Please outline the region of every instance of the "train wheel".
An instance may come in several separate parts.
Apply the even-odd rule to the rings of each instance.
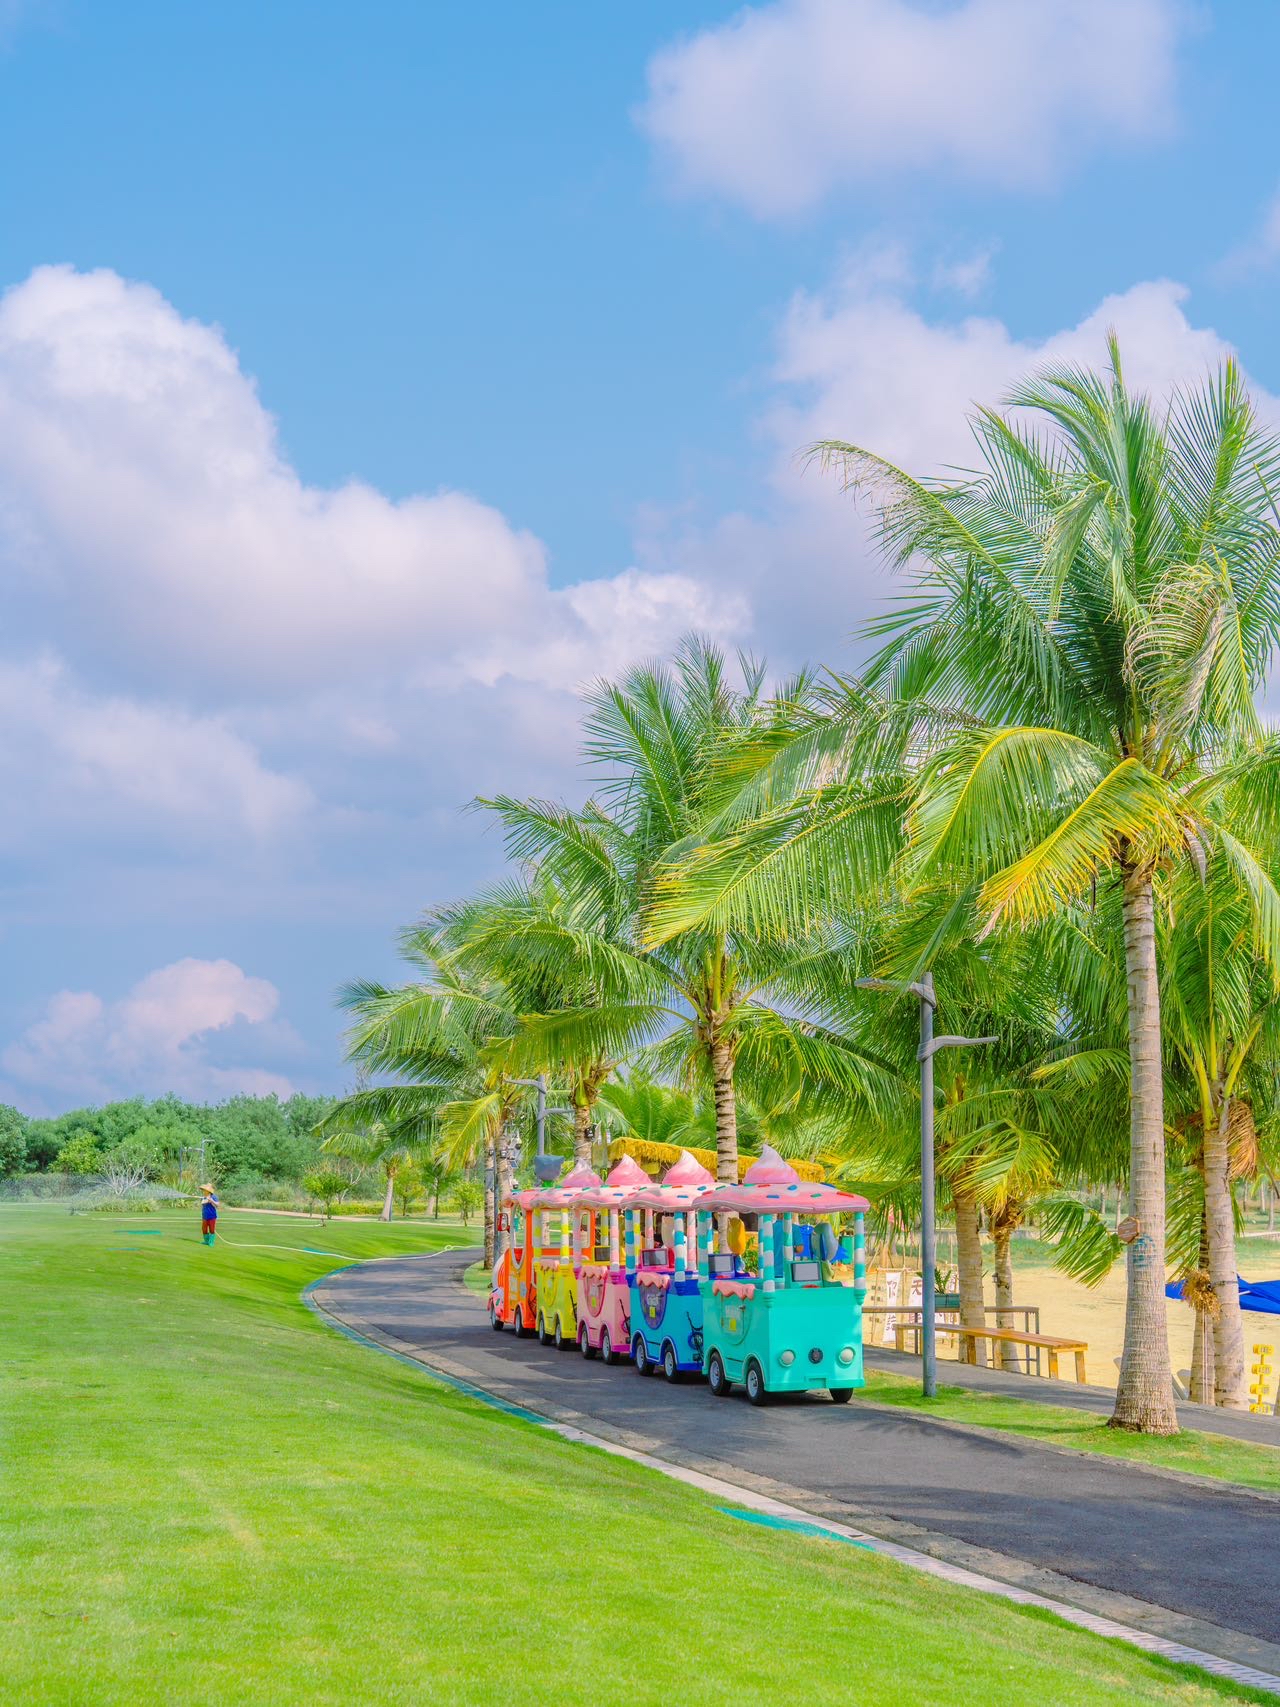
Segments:
[[[664,1344],[662,1355],[662,1367],[664,1376],[670,1384],[679,1381],[680,1371],[674,1347],[669,1341]]]
[[[578,1345],[583,1358],[589,1360],[595,1357],[595,1352],[590,1343],[587,1327],[584,1323],[579,1332]]]
[[[502,1332],[504,1324],[502,1318],[495,1307],[491,1302],[489,1309],[491,1325],[495,1332]]]
[[[838,1389],[830,1389],[830,1395],[833,1402],[839,1404],[844,1404],[850,1402],[853,1396],[853,1388],[840,1388]]]
[[[553,1343],[555,1348],[559,1351],[565,1349],[567,1343],[563,1331],[561,1318],[557,1315],[553,1336]]]
[[[642,1376],[648,1376],[653,1373],[654,1365],[648,1355],[647,1349],[643,1336],[638,1335],[633,1344],[633,1359],[637,1372]]]
[[[722,1360],[717,1350],[710,1354],[707,1375],[709,1389],[713,1396],[720,1397],[728,1396],[731,1384],[726,1374]]]
[[[526,1338],[528,1331],[525,1324],[522,1310],[517,1306],[513,1319],[513,1329],[516,1339]]]
[[[551,1344],[551,1337],[547,1330],[544,1318],[540,1314],[537,1320],[537,1338],[542,1345],[546,1346]]]
[[[759,1364],[753,1360],[748,1363],[745,1371],[744,1384],[748,1401],[755,1406],[762,1406],[768,1402],[769,1396],[763,1380],[763,1376]]]
[[[606,1326],[601,1333],[601,1341],[599,1353],[600,1359],[606,1366],[611,1365],[614,1361],[614,1355],[609,1331]]]

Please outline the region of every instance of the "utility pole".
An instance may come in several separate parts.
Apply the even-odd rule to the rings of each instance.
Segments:
[[[917,1058],[920,1068],[920,1166],[922,1190],[921,1251],[922,1285],[921,1312],[922,1387],[924,1398],[936,1398],[936,1297],[935,1278],[936,1250],[934,1125],[935,1107],[933,1056],[941,1049],[956,1047],[976,1047],[997,1041],[994,1037],[934,1036],[934,1026],[937,1004],[932,972],[927,969],[916,983],[865,977],[856,981],[857,987],[917,996],[919,1004],[919,1046]]]
[[[922,1359],[923,1393],[926,1398],[936,1397],[936,1265],[934,1107],[933,1035],[936,1000],[932,971],[926,971],[918,983],[920,1040],[918,1058],[920,1064],[922,1220],[921,1225],[922,1309]]]

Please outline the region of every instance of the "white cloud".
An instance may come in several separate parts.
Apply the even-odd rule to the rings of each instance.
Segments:
[[[1214,267],[1215,276],[1222,282],[1230,282],[1266,272],[1272,269],[1280,259],[1280,191],[1265,206],[1254,232],[1247,240],[1228,252]]]
[[[810,206],[838,187],[901,171],[939,172],[1005,187],[1039,186],[1056,179],[1068,159],[1106,142],[1140,140],[1167,133],[1172,122],[1176,47],[1186,9],[1180,0],[967,0],[942,8],[895,0],[778,0],[744,8],[728,21],[661,50],[651,61],[641,122],[686,188],[723,195],[761,216],[783,215]]]
[[[981,295],[990,283],[994,246],[989,246],[962,258],[936,261],[932,273],[932,283],[935,290],[952,292],[968,299]]]
[[[549,589],[543,545],[476,498],[449,490],[394,502],[359,481],[330,490],[307,485],[283,455],[273,421],[219,330],[182,317],[157,291],[114,274],[45,266],[0,300],[0,519],[13,563],[9,633],[43,636],[54,623],[64,652],[80,668],[145,671],[149,680],[194,694],[289,695],[321,680],[360,681],[434,664],[463,670],[474,656],[483,675],[496,658],[529,659],[518,638],[539,632],[554,641],[539,654],[573,682],[590,661],[597,639],[578,599]],[[677,584],[664,600],[673,622],[681,619],[689,590]]]
[[[141,702],[128,696],[95,694],[75,684],[60,661],[47,654],[31,662],[0,662],[0,721],[6,732],[0,747],[0,787],[8,801],[22,801],[22,810],[5,814],[0,844],[12,846],[55,831],[91,843],[116,830],[157,840],[265,838],[292,824],[314,804],[311,791],[303,781],[267,768],[251,744],[219,716],[195,716],[174,705]]]
[[[41,1087],[66,1101],[170,1092],[198,1099],[216,1099],[239,1093],[290,1095],[293,1088],[284,1076],[252,1066],[224,1066],[209,1059],[209,1038],[236,1026],[261,1027],[274,1019],[280,998],[274,984],[248,975],[230,961],[187,958],[147,974],[121,998],[110,1003],[94,992],[63,990],[51,998],[44,1014],[0,1054],[0,1064],[16,1085]]]
[[[768,429],[786,453],[819,438],[839,437],[873,449],[919,473],[965,459],[971,445],[965,420],[976,404],[996,404],[1015,379],[1037,367],[1060,361],[1102,362],[1107,328],[1118,329],[1129,383],[1159,394],[1200,377],[1231,349],[1213,329],[1193,326],[1185,313],[1186,286],[1157,279],[1107,297],[1077,324],[1040,338],[1018,338],[996,317],[967,317],[958,321],[930,321],[901,297],[889,294],[796,294],[782,321],[775,376],[789,399],[770,414]]]
[[[0,818],[0,848],[13,862],[0,931],[32,918],[96,917],[109,894],[135,918],[247,916],[299,917],[343,894],[342,913],[375,915],[381,929],[494,866],[459,810],[476,791],[577,788],[578,685],[670,645],[690,625],[738,639],[751,620],[742,595],[702,588],[689,574],[634,570],[556,590],[548,584],[543,547],[487,505],[455,492],[394,502],[358,483],[330,491],[308,486],[283,455],[274,423],[220,331],[183,318],[155,290],[108,273],[44,267],[0,299],[0,569],[0,791],[17,807]]]
[[[758,424],[771,457],[769,494],[757,510],[724,516],[710,526],[658,529],[645,543],[642,559],[657,568],[688,572],[704,584],[742,587],[751,601],[756,633],[779,664],[809,660],[853,668],[859,655],[848,644],[859,623],[882,608],[894,588],[867,533],[865,519],[832,477],[798,462],[797,453],[814,441],[835,437],[871,450],[919,475],[973,465],[975,449],[966,423],[976,404],[998,404],[1015,380],[1038,367],[1062,360],[1098,364],[1104,359],[1106,328],[1117,327],[1129,382],[1162,398],[1174,386],[1196,381],[1232,351],[1216,330],[1194,324],[1186,310],[1187,288],[1170,280],[1147,281],[1106,298],[1075,324],[1039,337],[1020,337],[994,317],[928,319],[892,281],[882,286],[862,265],[842,273],[830,291],[796,294],[780,320],[774,369],[775,397]],[[1280,401],[1254,384],[1253,395],[1263,417],[1280,425]]]
[[[722,641],[745,634],[750,622],[750,607],[740,593],[709,587],[689,575],[648,573],[632,567],[611,578],[582,581],[550,596],[570,617],[550,626],[549,631],[483,641],[464,657],[466,672],[489,684],[506,675],[523,681],[571,683],[616,674],[631,662],[669,649],[674,639],[694,628]]]

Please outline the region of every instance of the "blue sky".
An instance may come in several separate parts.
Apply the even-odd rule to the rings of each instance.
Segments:
[[[778,660],[854,663],[850,632],[887,592],[854,513],[793,458],[819,432],[861,440],[923,470],[964,457],[963,413],[1046,356],[1092,357],[1115,321],[1140,380],[1159,391],[1238,349],[1264,413],[1280,422],[1280,156],[1268,77],[1280,49],[1280,13],[1264,0],[1200,6],[1176,0],[781,0],[759,5],[272,5],[12,0],[0,10],[0,399],[0,707],[5,717],[0,1098],[38,1112],[115,1094],[339,1087],[344,1081],[332,992],[347,975],[393,973],[395,926],[500,866],[500,847],[461,806],[477,790],[578,793],[576,687],[699,626]]]

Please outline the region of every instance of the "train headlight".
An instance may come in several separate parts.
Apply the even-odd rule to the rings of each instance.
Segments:
[[[793,1350],[788,1349],[781,1351],[778,1355],[778,1363],[784,1367],[789,1367],[795,1361],[795,1354]]]
[[[853,1348],[847,1346],[842,1348],[837,1354],[839,1362],[843,1365],[850,1365],[854,1360],[855,1353]]]

